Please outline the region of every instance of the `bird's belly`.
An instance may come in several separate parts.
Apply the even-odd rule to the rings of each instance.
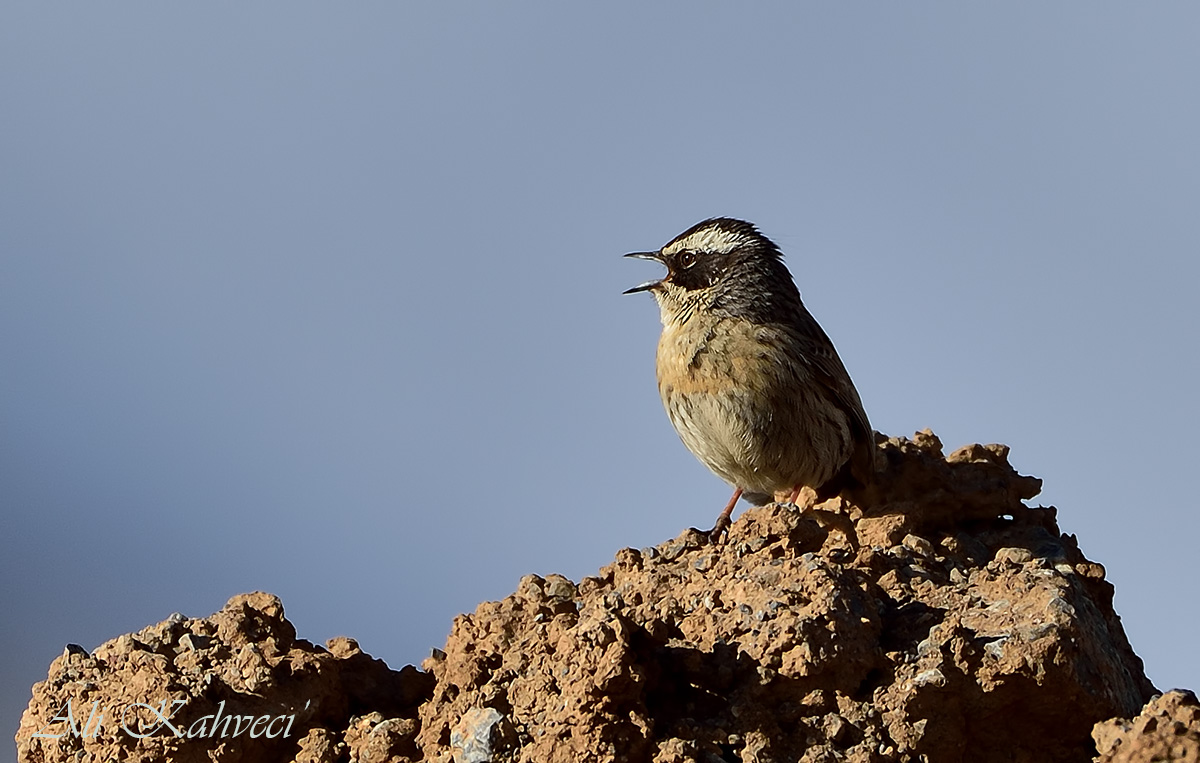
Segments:
[[[759,341],[754,326],[747,324],[705,333],[665,331],[660,342],[657,365],[660,394],[669,417],[685,446],[711,470],[728,483],[749,492],[771,494],[803,485],[817,487],[831,478],[850,453],[850,433],[847,418],[805,375],[803,365]],[[720,345],[714,346],[714,334],[721,337]]]

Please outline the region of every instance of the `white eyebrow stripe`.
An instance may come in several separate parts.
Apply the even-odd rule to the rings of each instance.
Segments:
[[[662,250],[664,254],[671,254],[684,250],[690,250],[720,254],[731,252],[740,246],[749,242],[749,238],[743,234],[732,232],[714,226],[703,229],[670,244]]]

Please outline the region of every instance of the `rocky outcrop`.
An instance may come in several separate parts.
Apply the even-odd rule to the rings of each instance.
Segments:
[[[333,639],[323,648],[297,638],[278,598],[262,592],[234,597],[223,609],[207,619],[190,619],[178,614],[144,630],[106,642],[90,654],[74,644],[51,664],[49,679],[34,686],[34,696],[17,733],[18,760],[30,763],[57,761],[177,761],[181,763],[217,761],[336,760],[347,751],[370,745],[353,734],[350,718],[410,719],[412,733],[416,730],[416,707],[427,697],[434,678],[410,666],[398,672],[363,653],[351,638]]]
[[[1176,690],[1154,698],[1137,717],[1131,720],[1115,719],[1096,724],[1092,735],[1101,754],[1097,760],[1101,763],[1151,763],[1157,761],[1175,761],[1181,763],[1197,763],[1200,759],[1200,705],[1195,694],[1189,691]]]
[[[17,735],[20,761],[111,760],[323,761],[658,761],[1044,761],[1129,760],[1148,744],[1194,744],[1200,729],[1194,701],[1158,699],[1133,721],[1154,692],[1123,633],[1101,565],[1086,560],[1072,537],[1059,533],[1053,508],[1028,508],[1041,483],[1010,468],[1005,446],[969,446],[944,457],[938,440],[929,432],[879,442],[882,471],[871,489],[798,508],[774,504],[746,511],[719,546],[692,530],[654,548],[621,550],[612,564],[577,584],[559,576],[523,578],[514,594],[456,619],[448,642],[418,669],[391,670],[342,638],[320,648],[296,638],[277,599],[263,593],[237,597],[218,614],[200,621],[178,617],[86,652],[68,649],[38,686]],[[153,733],[139,738],[107,716],[96,736],[33,737],[36,731],[68,731],[67,706],[80,729],[92,702],[142,714]],[[179,699],[170,729],[143,705]],[[231,714],[242,720],[243,734],[219,736],[232,729]]]

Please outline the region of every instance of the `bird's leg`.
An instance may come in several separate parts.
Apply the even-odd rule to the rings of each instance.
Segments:
[[[718,518],[716,523],[713,529],[707,533],[711,543],[718,542],[731,524],[731,514],[738,501],[741,497],[743,492],[742,488],[737,488],[726,506]]]
[[[788,502],[789,503],[794,506],[798,506],[797,501],[804,485],[798,484],[794,488],[790,495]]]

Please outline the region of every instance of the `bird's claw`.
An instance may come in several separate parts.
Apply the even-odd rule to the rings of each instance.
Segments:
[[[718,519],[713,529],[706,533],[707,538],[712,545],[718,545],[726,534],[731,524],[730,516],[722,515]]]

